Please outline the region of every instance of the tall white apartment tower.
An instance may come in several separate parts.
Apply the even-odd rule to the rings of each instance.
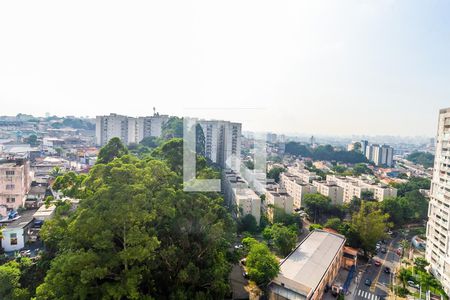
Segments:
[[[111,114],[108,116],[96,116],[96,137],[97,145],[103,146],[109,142],[109,140],[115,137],[119,137],[123,143],[128,144],[129,129],[128,125],[129,117],[115,114]]]
[[[240,170],[241,136],[242,126],[240,123],[234,123],[226,121],[208,120],[199,120],[198,123],[201,127],[205,138],[205,156],[215,163],[216,163],[225,168],[230,168],[234,170]]]
[[[426,258],[430,265],[431,272],[439,279],[443,286],[446,293],[450,295],[450,222],[450,158],[450,108],[440,110],[437,135],[433,176],[431,187],[427,226],[426,233],[427,237],[426,250]]]

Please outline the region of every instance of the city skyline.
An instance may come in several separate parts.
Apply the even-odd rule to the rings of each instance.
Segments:
[[[399,2],[386,0],[374,2],[349,1],[337,3],[286,2],[282,5],[262,1],[216,3],[200,2],[170,4],[138,2],[127,7],[115,2],[98,2],[89,4],[90,9],[57,2],[29,3],[25,8],[16,3],[2,3],[0,7],[0,38],[7,47],[0,48],[0,98],[3,114],[28,113],[42,116],[48,111],[60,115],[102,115],[114,112],[126,115],[150,115],[154,106],[163,114],[228,120],[245,124],[245,128],[252,131],[271,131],[279,133],[308,132],[317,134],[435,136],[437,126],[435,116],[439,109],[450,106],[449,65],[449,22],[445,15],[450,4],[442,2],[423,3],[419,1]],[[98,22],[97,15],[102,15],[102,22]]]

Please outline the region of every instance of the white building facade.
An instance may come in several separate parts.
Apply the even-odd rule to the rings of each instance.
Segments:
[[[425,256],[430,265],[430,270],[440,281],[443,286],[446,293],[450,295],[450,215],[450,120],[450,108],[440,110],[438,126],[437,139],[434,165],[429,206],[427,227],[426,231],[427,239]]]
[[[5,159],[0,161],[0,217],[6,217],[8,211],[15,210],[24,206],[27,194],[31,187],[32,176],[30,170],[30,164],[28,160],[20,158],[22,159]]]
[[[242,123],[235,123],[227,121],[207,120],[199,120],[198,123],[201,127],[205,138],[205,156],[213,162],[218,164],[224,168],[231,168],[234,170],[240,170],[241,141],[242,129]]]
[[[116,137],[120,138],[123,143],[128,145],[134,143],[138,143],[147,137],[160,137],[162,133],[162,129],[165,123],[169,120],[169,116],[156,113],[152,116],[140,117],[137,118],[114,114],[111,114],[107,116],[96,116],[96,139],[97,145],[102,146],[108,143],[110,139]]]

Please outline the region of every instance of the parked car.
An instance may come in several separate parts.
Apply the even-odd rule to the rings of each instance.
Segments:
[[[408,285],[417,289],[421,288],[420,287],[418,283],[417,285],[414,281],[409,280],[408,282],[407,280]]]
[[[240,264],[244,266],[246,265],[246,258],[244,258],[240,260]]]
[[[383,253],[383,254],[387,253],[387,251],[386,247],[382,247],[381,249],[381,253]]]
[[[396,254],[400,256],[401,254],[402,256],[402,252],[403,250],[401,247],[396,250]]]
[[[374,265],[377,266],[381,266],[382,265],[381,261],[377,260],[374,260]]]
[[[370,279],[366,279],[364,283],[365,283],[366,286],[371,286],[372,282]]]
[[[389,267],[385,267],[384,270],[384,271],[386,274],[390,274],[391,273],[391,269]]]
[[[243,245],[241,244],[237,244],[239,245],[235,245],[234,248],[237,249],[242,249],[243,247]]]
[[[30,257],[31,255],[31,250],[23,250],[19,252],[20,254],[20,256],[25,257]]]
[[[243,277],[247,279],[249,279],[249,275],[247,271],[246,273],[244,270],[243,275]]]

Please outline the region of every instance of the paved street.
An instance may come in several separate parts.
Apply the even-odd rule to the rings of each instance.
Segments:
[[[387,296],[389,291],[388,290],[392,280],[392,274],[388,274],[384,272],[386,266],[393,270],[396,268],[400,260],[400,258],[395,252],[399,245],[400,238],[396,238],[392,240],[388,240],[386,245],[387,253],[383,254],[380,252],[373,259],[371,263],[370,262],[365,265],[360,265],[357,280],[357,288],[353,295],[353,299],[359,300],[365,299],[374,300],[383,298],[380,296]],[[383,264],[380,266],[375,266],[373,262],[376,260],[380,261]],[[369,287],[366,283],[367,278],[371,281],[371,285]]]

